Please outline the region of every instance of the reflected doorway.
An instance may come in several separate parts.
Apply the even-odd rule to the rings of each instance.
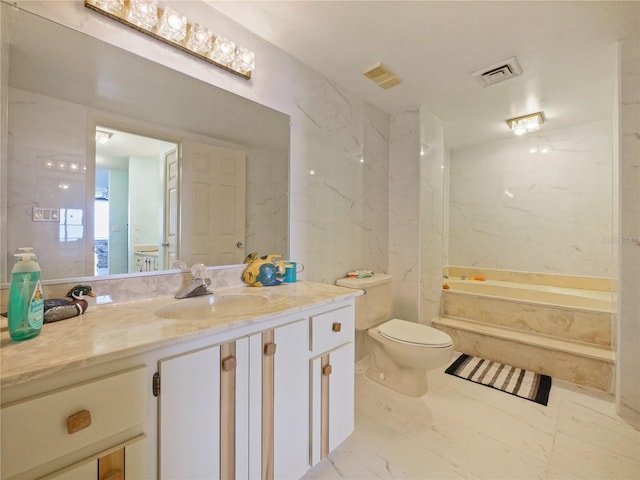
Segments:
[[[162,270],[171,267],[166,265],[162,247],[167,241],[165,214],[166,157],[173,152],[173,156],[179,147],[174,143],[117,130],[102,126],[96,126],[95,223],[94,228],[95,248],[95,275],[105,275]]]

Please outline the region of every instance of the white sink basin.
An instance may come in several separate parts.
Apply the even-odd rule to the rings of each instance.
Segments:
[[[268,300],[265,296],[253,294],[216,294],[185,299],[159,309],[154,313],[163,318],[179,320],[188,320],[209,319],[214,317],[218,314],[224,314],[243,313],[266,304]]]

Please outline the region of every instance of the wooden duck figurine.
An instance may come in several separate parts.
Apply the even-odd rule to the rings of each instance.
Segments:
[[[85,296],[96,297],[92,291],[92,287],[87,285],[75,285],[67,294],[65,299],[45,299],[44,304],[44,323],[50,323],[81,315],[88,309],[88,302],[84,298]]]

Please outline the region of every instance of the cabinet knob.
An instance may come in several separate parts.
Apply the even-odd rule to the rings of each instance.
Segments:
[[[66,421],[67,426],[67,430],[69,434],[73,434],[90,426],[91,424],[91,415],[89,410],[82,410],[78,412],[69,416]]]
[[[237,363],[236,357],[231,356],[223,360],[222,361],[222,370],[225,371],[231,371],[236,369]]]
[[[268,356],[272,356],[275,354],[276,350],[276,344],[274,343],[266,343],[264,347],[264,355]]]
[[[332,371],[332,366],[330,365],[325,365],[322,369],[322,374],[326,376],[331,375]]]
[[[340,332],[341,330],[341,322],[334,322],[332,326],[332,331],[336,332]]]

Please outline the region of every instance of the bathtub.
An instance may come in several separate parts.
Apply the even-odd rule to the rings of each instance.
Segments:
[[[519,301],[528,303],[549,305],[561,307],[583,309],[604,312],[613,312],[612,293],[599,291],[510,282],[506,281],[489,280],[483,281],[455,278],[449,278],[442,281],[451,287],[447,291],[453,293],[458,292]]]
[[[482,281],[448,278],[443,281],[451,288],[443,290],[442,301],[442,315],[449,317],[469,319],[487,324],[540,334],[557,338],[608,347],[612,345],[613,322],[612,293],[607,292],[493,280]]]
[[[529,275],[518,272],[487,272],[488,274],[503,275],[501,279],[489,279],[485,281],[466,280],[453,276],[442,280],[451,288],[442,290],[441,315],[433,321],[433,325],[449,334],[453,339],[456,350],[544,374],[576,384],[611,393],[614,375],[614,345],[615,329],[614,294],[609,290],[595,290],[566,287],[575,284],[603,287],[603,283],[596,278],[582,278],[575,282],[556,277],[544,278],[536,274]],[[538,283],[520,283],[507,276],[533,280]],[[485,271],[470,275],[486,275]],[[561,281],[564,285],[552,285]]]

